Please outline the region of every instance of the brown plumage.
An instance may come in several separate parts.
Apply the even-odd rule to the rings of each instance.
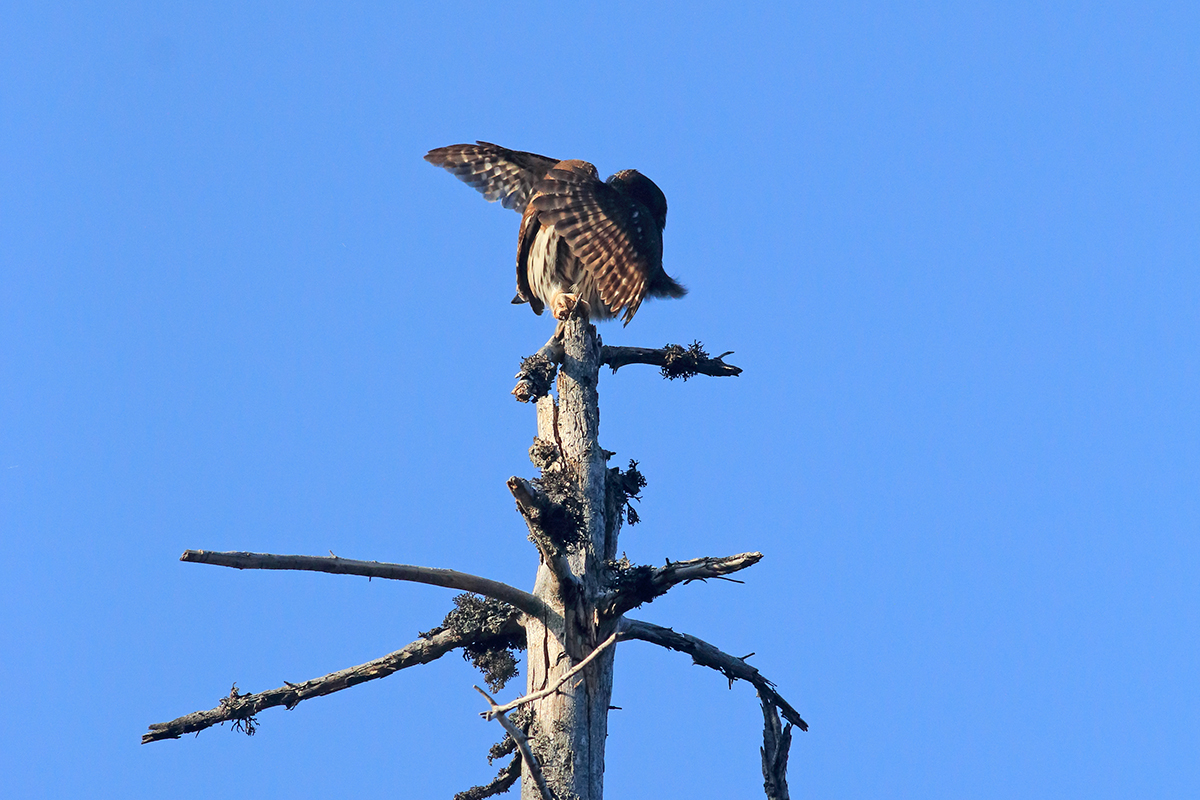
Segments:
[[[446,169],[482,193],[486,199],[522,213],[517,256],[517,295],[513,303],[529,303],[538,315],[548,305],[556,317],[563,320],[581,300],[590,319],[609,319],[620,315],[627,325],[646,297],[682,297],[687,290],[665,273],[662,266],[662,233],[666,220],[667,206],[665,196],[653,182],[635,170],[624,170],[601,182],[593,164],[578,160],[561,161],[528,152],[510,150],[484,142],[436,148],[424,156],[428,162]]]

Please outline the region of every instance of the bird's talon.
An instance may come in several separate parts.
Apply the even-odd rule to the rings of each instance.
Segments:
[[[569,319],[572,313],[576,309],[577,305],[582,305],[575,294],[560,293],[554,297],[551,304],[552,308],[552,313],[555,318],[561,321]]]

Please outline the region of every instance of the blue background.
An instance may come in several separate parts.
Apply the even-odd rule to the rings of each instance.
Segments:
[[[220,728],[180,741],[139,745],[147,724],[215,705],[233,681],[248,692],[299,681],[385,654],[441,621],[451,590],[329,575],[247,572],[178,563],[185,547],[321,554],[452,567],[531,587],[536,559],[503,481],[526,474],[534,414],[508,396],[518,359],[545,341],[553,321],[510,304],[517,218],[420,159],[428,148],[475,139],[647,173],[670,199],[665,266],[692,290],[685,300],[647,303],[631,327],[604,326],[607,343],[654,346],[698,338],[746,370],[742,378],[665,383],[648,367],[602,377],[603,444],[641,462],[650,486],[621,547],[637,562],[763,550],[746,583],[684,586],[635,615],[701,636],[757,664],[813,725],[792,747],[794,797],[1200,797],[1200,502],[1200,109],[1200,12],[1194,3],[859,3],[725,6],[480,4],[50,3],[21,3],[0,11],[0,635],[0,773],[11,796],[445,797],[494,775],[483,754],[501,730],[479,719],[478,676],[458,655],[286,711],[267,711],[253,740]],[[754,797],[759,791],[760,715],[752,689],[640,642],[620,646],[608,755],[610,797]]]

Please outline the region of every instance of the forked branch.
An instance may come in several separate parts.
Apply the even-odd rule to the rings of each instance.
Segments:
[[[499,707],[491,696],[477,685],[473,687],[487,700],[491,709],[491,715],[499,722],[516,744],[518,749],[544,800],[555,800],[554,796],[547,785],[538,760],[531,750],[527,739],[523,731],[511,721]]]
[[[613,618],[660,596],[678,584],[721,577],[752,566],[762,559],[763,555],[759,552],[749,552],[726,557],[708,557],[675,562],[668,561],[665,566],[655,568],[642,566],[617,571],[615,577],[616,587],[598,600],[597,605],[600,615],[604,618]]]
[[[479,576],[447,569],[328,557],[264,554],[234,551],[227,552],[186,550],[180,560],[186,562],[210,564],[240,569],[289,570],[312,571],[414,582],[468,591],[505,602],[527,614],[543,620],[549,619],[552,613],[542,601],[533,595],[504,583]]]
[[[638,639],[691,655],[695,664],[712,668],[721,672],[732,682],[740,679],[751,683],[763,697],[779,708],[785,719],[805,732],[809,727],[793,707],[777,693],[772,683],[742,658],[735,657],[696,637],[646,622],[626,618],[622,623],[620,639]]]
[[[282,706],[291,709],[301,701],[334,693],[368,681],[386,677],[408,667],[431,662],[454,649],[474,642],[485,636],[480,631],[466,632],[443,630],[426,638],[419,639],[384,657],[297,684],[287,683],[281,687],[254,694],[238,694],[236,688],[214,709],[194,712],[166,723],[151,724],[141,743],[179,738],[228,721],[247,723],[259,712],[270,707]],[[515,615],[503,632],[510,634],[520,631]]]

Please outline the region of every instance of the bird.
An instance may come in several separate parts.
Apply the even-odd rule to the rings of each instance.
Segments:
[[[621,170],[602,182],[594,165],[581,159],[561,160],[478,141],[474,144],[456,144],[428,151],[425,160],[448,171],[483,194],[485,199],[521,213],[516,264],[517,292],[512,304],[528,303],[537,315],[548,306],[556,319],[564,320],[576,312],[590,320],[608,320],[620,316],[627,326],[646,297],[683,297],[688,290],[664,272],[662,233],[666,223],[667,201],[659,186],[635,169]]]

